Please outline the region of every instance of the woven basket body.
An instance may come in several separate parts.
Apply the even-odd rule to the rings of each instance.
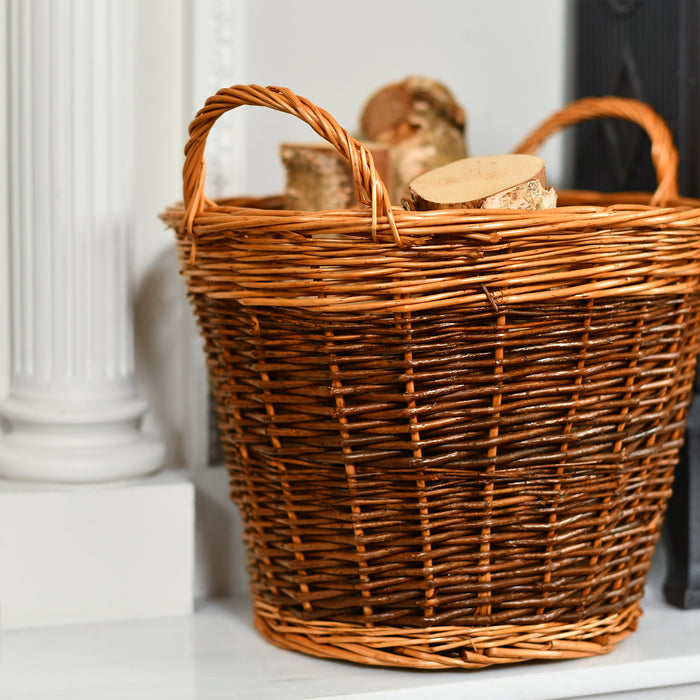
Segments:
[[[182,267],[204,337],[232,489],[244,521],[256,625],[275,644],[313,654],[365,663],[420,668],[477,667],[531,659],[569,658],[606,652],[635,627],[646,577],[671,488],[699,349],[700,202],[679,199],[675,190],[675,150],[649,109],[630,101],[606,99],[577,103],[552,119],[519,150],[530,151],[552,130],[585,118],[608,116],[634,119],[650,132],[660,186],[654,196],[562,192],[559,208],[542,212],[478,211],[409,212],[390,207],[367,153],[324,112],[284,89],[240,86],[218,92],[193,121],[185,171],[185,205],[171,208],[162,216],[176,231]],[[221,113],[242,104],[257,104],[297,114],[350,158],[365,209],[304,214],[277,209],[275,199],[213,202],[204,197],[203,147],[209,127]]]

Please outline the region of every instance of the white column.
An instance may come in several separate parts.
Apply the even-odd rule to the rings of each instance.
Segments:
[[[0,475],[13,478],[76,483],[109,481],[143,475],[157,470],[164,460],[163,443],[139,431],[146,404],[137,397],[134,376],[131,299],[132,258],[134,73],[133,54],[134,0],[9,0],[9,122],[11,357],[9,397],[0,406],[8,430],[0,438]]]

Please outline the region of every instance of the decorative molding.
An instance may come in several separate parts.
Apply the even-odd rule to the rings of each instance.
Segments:
[[[10,106],[9,91],[5,80],[0,96],[0,400],[7,394],[10,368],[10,349],[9,252],[9,153],[9,112]],[[7,63],[8,41],[9,37],[7,31],[0,31],[0,75],[7,76],[9,68]],[[0,0],[0,16],[7,17],[7,0]]]
[[[193,94],[192,117],[207,98],[222,88],[245,81],[247,41],[246,32],[246,0],[192,0],[192,19],[193,35],[192,40]],[[218,121],[208,138],[207,157],[207,194],[212,197],[228,196],[245,191],[245,110]]]

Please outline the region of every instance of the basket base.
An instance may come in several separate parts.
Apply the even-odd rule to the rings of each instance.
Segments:
[[[575,659],[609,653],[619,642],[635,630],[642,611],[637,602],[617,613],[602,617],[585,619],[577,623],[545,623],[534,625],[502,625],[482,628],[444,626],[422,629],[394,627],[365,627],[360,625],[322,621],[304,621],[259,599],[253,600],[256,627],[267,640],[279,647],[321,657],[368,665],[430,670],[449,669],[479,669],[494,665],[531,661]]]

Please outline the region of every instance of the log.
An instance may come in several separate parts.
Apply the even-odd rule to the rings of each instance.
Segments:
[[[284,143],[280,145],[280,156],[286,172],[285,196],[285,209],[301,211],[319,211],[356,208],[359,204],[350,165],[330,143],[320,141],[307,143]],[[365,144],[373,157],[376,169],[383,180],[391,178],[391,170],[389,149],[385,144]]]
[[[456,160],[464,158],[468,155],[465,136],[466,124],[466,113],[446,86],[431,78],[419,76],[409,76],[405,80],[384,86],[371,95],[362,109],[360,120],[360,139],[389,145],[391,149],[392,175],[390,186],[392,201],[397,204],[408,195],[408,183],[423,173]]]
[[[556,207],[557,196],[554,188],[547,188],[544,161],[537,156],[516,154],[466,158],[427,172],[412,181],[409,186],[409,198],[403,201],[406,208],[421,211],[458,208],[483,209],[547,209]]]

